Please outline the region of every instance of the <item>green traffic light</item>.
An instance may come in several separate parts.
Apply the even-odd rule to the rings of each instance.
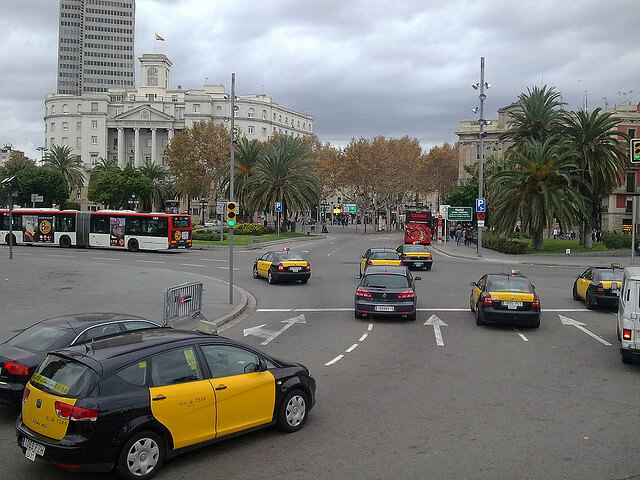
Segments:
[[[227,223],[228,227],[234,227],[236,222],[233,220],[228,220]]]

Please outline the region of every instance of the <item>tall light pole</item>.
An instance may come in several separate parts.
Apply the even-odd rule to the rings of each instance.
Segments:
[[[236,138],[235,119],[235,112],[237,107],[235,105],[235,73],[232,73],[231,86],[231,132],[230,155],[230,186],[229,201],[234,202],[234,154]],[[229,231],[229,282],[229,304],[233,304],[233,256],[234,228],[230,228]]]
[[[480,117],[478,121],[480,127],[479,138],[479,164],[478,187],[478,198],[483,198],[484,168],[484,147],[483,140],[485,135],[483,126],[489,123],[484,118],[484,100],[486,99],[485,88],[490,88],[490,84],[485,82],[484,77],[484,65],[485,57],[481,57],[481,63],[480,82],[471,86],[480,91],[479,98],[480,102],[479,115]],[[482,251],[482,227],[478,226],[477,251],[477,255],[481,257]]]

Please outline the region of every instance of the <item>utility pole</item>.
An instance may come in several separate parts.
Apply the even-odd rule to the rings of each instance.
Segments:
[[[236,138],[235,123],[235,113],[236,109],[235,102],[235,73],[232,73],[231,86],[231,133],[230,156],[230,188],[229,201],[234,202],[234,154]],[[230,240],[229,245],[229,304],[233,304],[233,262],[234,228],[229,228],[229,235]]]
[[[480,126],[479,141],[480,154],[479,157],[479,167],[478,190],[478,198],[483,198],[484,166],[484,147],[483,143],[485,122],[484,117],[484,100],[486,99],[486,95],[484,92],[485,87],[484,74],[484,67],[485,57],[481,57],[481,69],[479,90],[480,90],[479,98],[480,102],[480,117],[479,122]],[[477,255],[482,256],[482,227],[478,227],[477,250]]]

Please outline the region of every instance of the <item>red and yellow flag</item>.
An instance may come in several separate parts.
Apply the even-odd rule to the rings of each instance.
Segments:
[[[156,33],[155,36],[155,40],[160,41],[165,41],[165,39],[164,38],[160,36]]]

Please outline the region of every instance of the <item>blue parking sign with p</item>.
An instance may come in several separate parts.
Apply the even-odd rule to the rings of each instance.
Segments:
[[[476,201],[476,212],[485,212],[486,210],[486,199],[484,198],[477,198]]]
[[[282,212],[282,202],[275,202],[275,211],[278,212]]]

